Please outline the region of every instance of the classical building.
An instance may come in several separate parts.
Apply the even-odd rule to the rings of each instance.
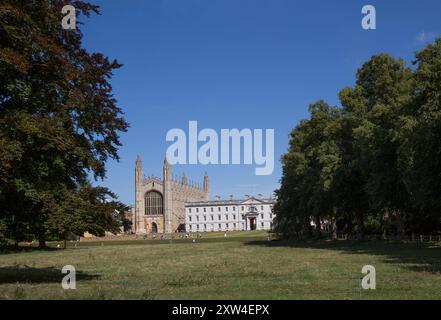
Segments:
[[[135,175],[135,190],[136,196],[134,209],[132,215],[132,230],[137,234],[164,233],[173,233],[179,231],[185,231],[185,203],[199,201],[208,201],[209,197],[209,180],[206,173],[202,183],[196,183],[188,180],[186,176],[174,177],[170,165],[165,158],[163,168],[163,178],[152,176],[144,177],[142,162],[138,155],[136,162]]]
[[[231,231],[250,230],[270,230],[272,227],[272,223],[274,215],[272,210],[275,199],[257,199],[252,197],[244,200],[214,201],[205,201],[189,202],[185,204],[186,218],[185,224],[187,231],[192,232]]]

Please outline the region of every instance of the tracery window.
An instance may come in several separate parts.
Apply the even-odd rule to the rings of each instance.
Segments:
[[[163,197],[161,193],[157,191],[151,191],[146,193],[145,198],[145,214],[148,215],[162,215],[163,213]]]

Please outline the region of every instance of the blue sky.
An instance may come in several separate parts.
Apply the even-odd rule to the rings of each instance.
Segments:
[[[357,68],[374,54],[385,52],[405,59],[410,65],[414,54],[441,33],[441,0],[402,0],[376,1],[338,0],[330,1],[298,0],[90,0],[100,5],[102,15],[83,19],[84,45],[90,51],[102,52],[124,64],[123,68],[117,71],[112,79],[115,95],[131,127],[127,133],[122,135],[121,162],[108,162],[107,179],[98,183],[109,187],[119,195],[121,200],[131,205],[134,201],[134,164],[137,153],[142,156],[145,174],[161,175],[164,156],[169,144],[165,138],[167,131],[173,128],[181,128],[188,132],[188,121],[197,119],[199,128],[212,128],[219,131],[224,128],[275,128],[275,171],[270,176],[256,176],[252,165],[176,165],[173,169],[176,174],[184,173],[192,179],[202,181],[203,172],[208,171],[211,184],[211,195],[242,197],[246,194],[259,194],[270,195],[277,186],[281,175],[280,156],[287,150],[289,133],[299,120],[306,117],[308,105],[320,99],[338,106],[338,93],[343,87],[353,85]],[[373,4],[377,11],[377,30],[366,31],[361,28],[361,7],[366,4]]]

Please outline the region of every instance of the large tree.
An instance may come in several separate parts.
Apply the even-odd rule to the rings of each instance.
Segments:
[[[410,194],[415,212],[410,222],[415,231],[430,232],[436,228],[441,228],[441,37],[432,44],[429,44],[426,48],[417,53],[415,62],[416,70],[414,75],[415,85],[414,99],[410,109],[411,117],[407,117],[406,131],[403,135],[403,153],[407,154],[403,166],[407,168],[405,181]]]
[[[113,95],[110,80],[114,70],[122,66],[116,61],[110,60],[102,53],[90,53],[82,47],[82,34],[79,26],[74,30],[64,30],[61,25],[63,5],[70,4],[76,7],[78,17],[98,13],[98,7],[82,1],[43,0],[3,0],[0,4],[0,196],[0,217],[8,222],[18,240],[32,235],[37,237],[43,246],[47,233],[47,219],[57,212],[62,202],[69,199],[60,195],[78,192],[87,182],[87,177],[91,173],[97,178],[105,178],[105,163],[109,158],[118,159],[119,132],[125,132],[129,128]]]
[[[399,232],[404,232],[402,219],[409,202],[403,178],[403,170],[399,166],[400,135],[402,123],[402,119],[405,115],[406,106],[410,104],[412,84],[412,71],[404,66],[404,61],[395,59],[386,54],[371,57],[357,73],[357,81],[354,88],[346,88],[341,91],[340,96],[343,108],[344,122],[342,140],[343,168],[340,192],[341,202],[351,212],[357,217],[358,234],[359,238],[363,237],[365,215],[372,212],[392,215],[397,218]]]
[[[326,219],[334,219],[335,211],[333,189],[335,172],[340,164],[340,157],[336,138],[340,128],[340,113],[338,109],[330,106],[323,101],[319,101],[309,106],[311,118],[303,121],[292,131],[289,152],[282,159],[284,170],[280,189],[275,192],[279,200],[275,207],[276,217],[276,229],[284,234],[285,230],[290,230],[289,223],[293,223],[293,229],[297,235],[304,234],[311,234],[311,219],[315,222],[317,235],[321,234],[321,220]]]
[[[357,72],[355,85],[340,91],[341,109],[331,108],[322,102],[310,106],[311,119],[304,120],[292,131],[289,150],[282,158],[283,170],[280,189],[276,191],[278,198],[275,207],[276,217],[276,230],[287,235],[294,234],[302,226],[309,226],[312,219],[317,221],[338,219],[341,229],[351,234],[355,223],[358,238],[363,239],[366,221],[370,222],[371,232],[388,232],[402,236],[406,234],[439,232],[441,227],[441,52],[441,38],[416,54],[415,71],[405,66],[404,61],[385,54],[373,56]]]

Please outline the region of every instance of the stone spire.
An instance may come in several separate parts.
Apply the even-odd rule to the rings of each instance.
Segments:
[[[171,166],[168,161],[167,158],[168,157],[165,157],[163,167],[163,179],[166,180],[172,180],[172,173]]]
[[[166,156],[164,160],[163,171],[163,181],[164,179],[163,188],[164,214],[164,233],[172,233],[172,206],[173,208],[172,199],[172,189],[173,177],[171,167]]]
[[[137,157],[135,164],[135,212],[134,216],[133,227],[136,234],[138,232],[140,227],[139,222],[141,213],[142,191],[142,186],[144,177],[143,174],[143,167],[141,158],[138,154]]]
[[[203,192],[204,190],[206,200],[210,199],[209,198],[209,178],[207,173],[206,171],[204,175],[203,188]]]
[[[135,175],[136,183],[142,183],[143,177],[143,167],[141,158],[138,154],[137,156],[135,170]]]

